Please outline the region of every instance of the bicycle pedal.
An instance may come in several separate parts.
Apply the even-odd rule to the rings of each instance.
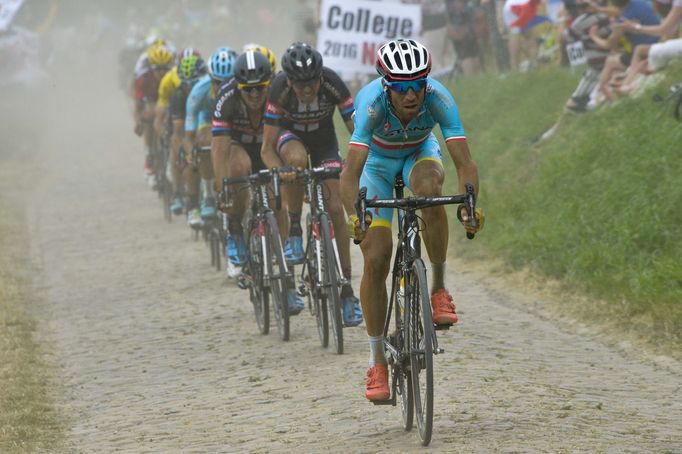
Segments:
[[[449,330],[452,325],[450,324],[444,324],[442,325],[434,324],[434,329],[438,331]]]
[[[434,354],[443,354],[445,352],[443,348],[438,348],[434,350]]]
[[[372,404],[377,405],[395,405],[395,401],[393,399],[390,399],[386,400],[376,400],[370,401]]]

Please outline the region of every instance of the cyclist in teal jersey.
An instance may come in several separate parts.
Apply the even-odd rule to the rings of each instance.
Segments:
[[[431,67],[431,55],[423,45],[413,40],[398,39],[385,44],[377,52],[376,69],[382,77],[363,87],[356,97],[355,126],[350,142],[348,156],[341,178],[341,192],[345,208],[349,216],[349,232],[360,244],[364,258],[364,271],[361,283],[360,297],[369,337],[370,357],[365,396],[370,400],[382,400],[389,398],[388,374],[383,344],[383,326],[386,316],[387,299],[386,278],[389,272],[392,249],[392,209],[374,210],[370,229],[365,233],[360,231],[354,205],[360,186],[367,186],[367,198],[392,198],[395,176],[401,172],[406,185],[417,196],[440,196],[445,176],[439,144],[432,130],[436,124],[440,125],[448,152],[456,167],[460,193],[464,193],[464,182],[471,182],[478,192],[477,167],[470,154],[456,104],[448,90],[436,80],[428,77]],[[443,206],[421,210],[425,226],[423,235],[432,270],[431,300],[434,323],[445,325],[458,321],[451,295],[445,288],[444,277],[448,238],[448,222]],[[478,228],[472,228],[464,208],[459,209],[466,230],[473,233],[481,228],[484,220],[482,211],[477,209]]]

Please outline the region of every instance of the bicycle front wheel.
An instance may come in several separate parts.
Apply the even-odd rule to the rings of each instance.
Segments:
[[[251,279],[249,287],[250,299],[253,305],[259,332],[264,335],[269,334],[269,289],[265,286],[264,279],[264,257],[267,250],[267,237],[262,223],[256,220],[249,228],[248,254],[249,258],[248,269]]]
[[[321,247],[319,229],[313,230],[312,225],[311,215],[308,213],[307,220],[308,244],[306,257],[307,283],[309,297],[312,301],[312,305],[315,316],[319,339],[323,348],[327,348],[329,341],[329,333],[327,303],[326,296],[322,287],[318,286],[319,280],[319,274],[321,266]],[[318,266],[318,259],[320,260],[320,264]]]
[[[288,341],[290,337],[290,327],[288,307],[288,293],[294,286],[284,257],[282,245],[278,227],[274,213],[270,211],[266,213],[268,245],[269,247],[267,265],[269,268],[269,284],[275,316],[280,336],[283,341]]]
[[[416,259],[413,264],[411,270],[405,275],[406,323],[406,330],[415,413],[418,430],[422,445],[427,446],[431,441],[433,418],[433,340],[434,332],[429,294],[427,284],[425,267],[421,259]]]
[[[340,271],[337,265],[334,243],[331,232],[332,230],[331,221],[325,213],[321,213],[319,217],[324,272],[323,277],[323,284],[327,298],[326,300],[330,323],[332,330],[332,336],[336,349],[337,354],[343,354],[344,349],[343,340],[343,323],[341,311],[340,284]]]

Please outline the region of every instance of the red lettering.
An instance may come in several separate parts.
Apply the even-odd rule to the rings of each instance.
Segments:
[[[362,48],[362,64],[365,65],[369,64],[370,65],[374,65],[376,61],[377,44],[375,43],[364,42]]]

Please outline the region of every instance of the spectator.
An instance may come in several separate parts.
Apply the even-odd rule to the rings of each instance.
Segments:
[[[624,36],[626,45],[623,53],[612,53],[607,59],[599,81],[599,91],[609,100],[616,99],[612,89],[612,78],[618,73],[623,71],[630,65],[634,51],[638,46],[650,44],[657,41],[657,38],[641,36],[626,32],[622,19],[637,21],[649,25],[655,25],[661,22],[648,2],[644,0],[610,0],[612,8],[604,8],[592,3],[591,7],[595,10],[606,12],[617,18],[612,25],[612,33],[606,40],[602,39],[594,29],[590,31],[590,37],[598,44],[603,47],[614,48]]]
[[[481,55],[481,51],[474,25],[479,10],[466,0],[447,0],[448,31],[447,29],[448,36],[452,42],[456,54],[457,62],[461,67],[463,75],[468,76],[477,74],[481,71],[483,64]]]
[[[635,52],[629,73],[618,91],[627,95],[637,88],[635,82],[638,74],[649,74],[661,70],[672,60],[682,58],[682,39],[670,39],[661,43],[656,43],[646,46],[639,46]],[[682,22],[682,0],[674,0],[667,15],[661,24],[645,26],[639,23],[628,21],[623,26],[625,30],[631,33],[674,38],[679,35],[679,29]]]
[[[519,69],[520,65],[520,56],[522,52],[526,53],[529,60],[533,62],[536,60],[538,52],[538,43],[533,34],[533,29],[540,24],[549,21],[549,18],[537,14],[538,8],[541,4],[543,0],[506,0],[503,9],[503,16],[504,22],[509,32],[509,39],[508,44],[509,48],[510,62],[512,70]]]
[[[590,4],[585,1],[579,0],[576,5],[580,14],[573,20],[566,32],[565,40],[569,43],[580,42],[584,50],[584,54],[587,60],[587,67],[576,89],[565,106],[565,110],[570,113],[580,113],[585,112],[591,94],[598,82],[606,60],[610,52],[610,48],[602,46],[589,36],[592,29],[604,40],[611,34],[610,21],[608,14],[589,9]]]

